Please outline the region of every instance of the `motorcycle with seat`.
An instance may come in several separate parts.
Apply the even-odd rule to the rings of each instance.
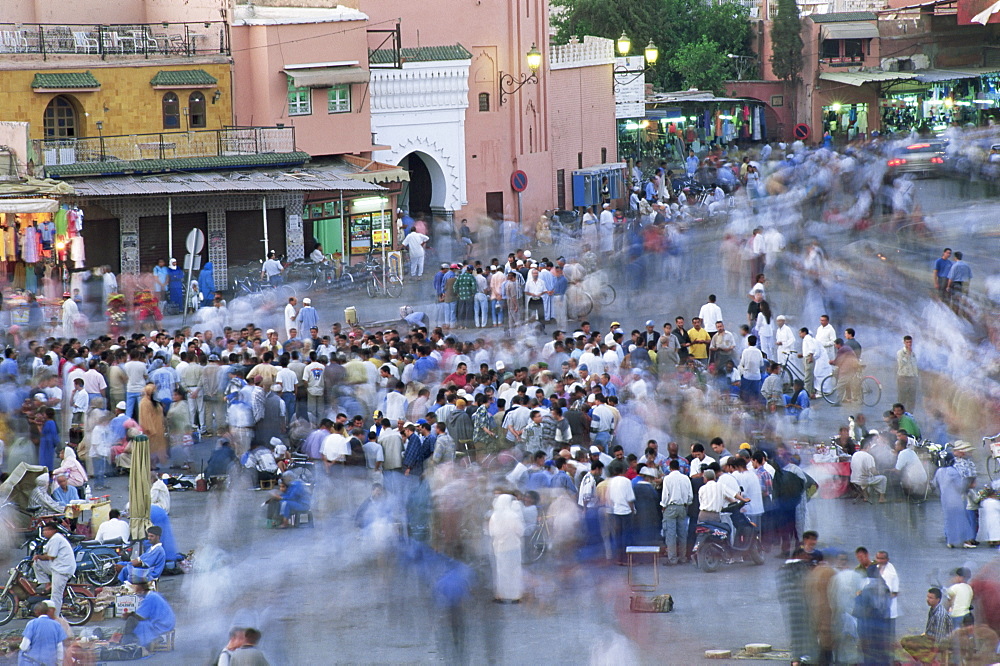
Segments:
[[[710,573],[718,570],[721,565],[750,561],[757,566],[765,563],[759,527],[739,511],[749,502],[739,501],[726,506],[721,512],[729,516],[730,521],[699,521],[695,529],[696,537],[693,553],[696,564],[702,571]]]
[[[45,600],[50,595],[40,592],[40,585],[34,577],[32,558],[26,557],[10,569],[8,578],[0,594],[0,625],[6,624],[15,618],[30,619],[33,615],[32,611],[36,603]],[[63,598],[61,613],[70,625],[75,626],[85,624],[93,615],[96,590],[90,585],[70,582],[66,587]]]

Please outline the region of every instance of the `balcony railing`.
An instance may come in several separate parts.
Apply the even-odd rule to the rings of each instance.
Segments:
[[[33,144],[36,155],[40,156],[43,166],[51,166],[83,163],[237,156],[295,152],[294,127],[230,127],[225,129],[78,138],[34,140]]]
[[[230,53],[225,22],[201,22],[197,23],[174,23],[107,25],[80,24],[74,25],[0,23],[0,53],[40,55],[44,60],[49,56],[65,55],[112,57],[132,56],[157,57],[188,57]]]

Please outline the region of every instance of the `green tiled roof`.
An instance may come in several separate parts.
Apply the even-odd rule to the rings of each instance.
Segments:
[[[810,15],[809,18],[815,23],[855,22],[866,21],[873,21],[877,20],[877,16],[872,12],[862,12],[847,12],[819,14]]]
[[[402,62],[420,62],[462,60],[471,59],[472,54],[460,44],[455,45],[402,48]],[[393,54],[391,50],[385,49],[370,51],[369,57],[371,64],[391,64],[393,60]]]
[[[307,152],[298,151],[289,153],[267,153],[251,155],[225,156],[213,156],[193,158],[154,159],[144,160],[91,162],[82,162],[73,164],[46,166],[45,171],[46,177],[61,178],[68,178],[80,176],[156,173],[168,172],[174,170],[185,171],[249,167],[301,165],[307,162],[310,157]]]
[[[212,86],[217,84],[217,79],[202,69],[191,69],[193,70],[160,71],[152,78],[150,82],[152,86],[194,86],[199,85]]]
[[[84,72],[44,73],[36,73],[31,84],[33,89],[67,89],[100,88],[100,82],[92,75],[90,71]]]

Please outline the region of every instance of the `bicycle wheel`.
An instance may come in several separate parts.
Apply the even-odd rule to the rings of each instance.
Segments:
[[[601,287],[597,292],[595,296],[595,299],[598,305],[603,306],[610,306],[616,299],[616,290],[609,284],[608,284]]]
[[[275,294],[280,302],[287,302],[288,299],[297,296],[295,288],[288,284],[281,284],[274,287]]]
[[[999,459],[991,455],[987,457],[986,466],[988,474],[991,480],[995,480],[1000,477],[1000,459]]]
[[[781,374],[782,380],[782,393],[791,395],[793,390],[793,382],[795,377],[790,368],[786,365],[783,369]]]
[[[568,303],[568,311],[570,318],[579,320],[585,318],[592,312],[594,305],[592,297],[586,292],[578,288],[570,292],[567,299]]]
[[[367,293],[370,298],[375,298],[380,294],[381,288],[377,278],[373,276],[367,283]]]
[[[881,398],[882,389],[880,384],[874,377],[866,376],[861,380],[861,398],[864,405],[871,407],[877,405]]]
[[[386,294],[391,298],[398,298],[402,292],[402,282],[397,276],[393,275],[388,278],[386,286]]]
[[[843,400],[846,387],[838,385],[838,381],[837,377],[830,375],[825,378],[821,384],[821,395],[825,401],[832,405],[840,405]]]
[[[334,289],[341,290],[346,290],[352,288],[355,284],[354,276],[346,272],[334,279],[331,283]]]

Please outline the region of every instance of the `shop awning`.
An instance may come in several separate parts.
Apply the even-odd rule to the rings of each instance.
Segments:
[[[59,210],[59,201],[52,199],[41,198],[19,199],[4,199],[0,198],[0,213],[15,214],[48,213],[53,213]]]
[[[288,69],[282,70],[292,79],[292,85],[296,87],[321,88],[327,88],[339,85],[369,82],[369,72],[358,66],[337,66],[335,67],[323,67],[303,69]]]
[[[927,83],[932,83],[944,81],[975,78],[982,76],[979,72],[967,70],[947,69],[928,69],[914,71],[916,81]]]
[[[361,191],[377,193],[386,190],[379,185],[342,177],[319,169],[302,167],[285,170],[246,170],[206,171],[195,173],[180,173],[94,177],[74,179],[73,184],[77,197],[129,196],[150,195],[183,195],[231,192],[310,191]]]
[[[883,82],[890,81],[909,80],[915,77],[914,73],[904,72],[825,72],[818,75],[821,80],[829,81],[854,86],[861,86],[870,82]]]
[[[821,38],[825,40],[854,39],[867,39],[879,37],[878,29],[876,23],[862,22],[842,22],[840,23],[830,23],[821,25]]]
[[[409,171],[401,167],[351,155],[342,155],[336,162],[326,165],[317,162],[313,167],[319,169],[333,169],[337,175],[365,182],[382,184],[394,182],[410,181]]]

